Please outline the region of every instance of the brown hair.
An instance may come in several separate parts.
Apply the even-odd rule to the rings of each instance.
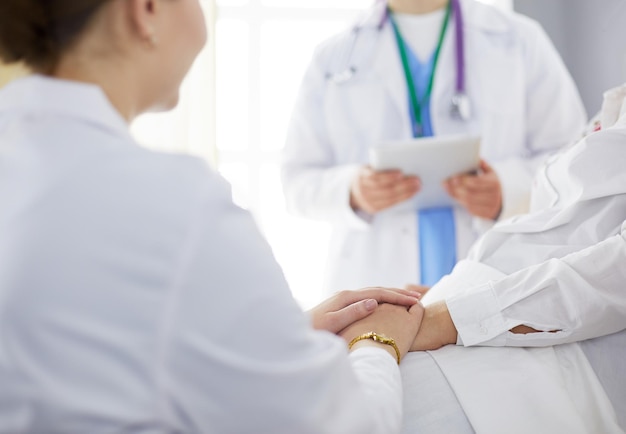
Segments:
[[[21,61],[38,72],[48,72],[54,69],[60,57],[76,39],[84,29],[94,15],[108,0],[0,0],[0,59],[7,63]]]

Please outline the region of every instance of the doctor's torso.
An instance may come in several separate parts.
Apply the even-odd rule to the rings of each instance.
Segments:
[[[468,120],[455,119],[451,114],[451,102],[455,92],[455,83],[459,72],[455,59],[455,27],[450,25],[444,38],[438,64],[435,71],[431,101],[431,111],[435,136],[462,133],[479,133],[482,137],[482,153],[485,158],[497,160],[522,152],[526,138],[525,123],[525,92],[528,78],[524,55],[526,41],[501,12],[488,8],[483,22],[471,20],[465,24],[464,43],[466,52],[464,73],[472,114]],[[337,38],[320,49],[317,66],[331,74],[340,74],[343,69],[353,65],[355,71],[351,78],[342,81],[329,79],[324,87],[323,110],[328,131],[328,141],[335,144],[337,164],[359,161],[366,164],[369,147],[387,140],[411,138],[412,134],[407,86],[398,49],[391,26],[387,23],[380,29],[366,24],[358,30],[358,36],[348,33]],[[471,9],[481,9],[482,5],[471,4]]]
[[[419,281],[417,234],[414,213],[381,212],[368,221],[366,227],[358,228],[343,218],[335,218],[343,204],[322,199],[332,189],[349,188],[349,168],[367,164],[369,149],[383,142],[410,138],[412,133],[407,86],[392,28],[387,20],[380,26],[380,3],[356,28],[339,35],[320,46],[304,79],[287,140],[283,178],[288,204],[298,213],[316,218],[329,216],[334,228],[329,257],[328,286],[329,291],[369,285],[403,285]],[[574,139],[584,124],[584,111],[573,82],[546,36],[535,22],[515,14],[507,13],[471,0],[461,1],[465,23],[464,30],[465,60],[463,71],[472,114],[467,121],[450,115],[458,71],[455,55],[455,27],[450,25],[444,38],[434,77],[430,108],[434,135],[444,135],[468,133],[481,135],[481,154],[495,169],[503,188],[503,217],[526,211],[532,175],[539,161],[548,153]],[[458,259],[463,258],[472,244],[489,223],[474,218],[462,208],[454,207]],[[319,171],[319,175],[311,175],[311,167]],[[315,182],[319,187],[304,186]]]

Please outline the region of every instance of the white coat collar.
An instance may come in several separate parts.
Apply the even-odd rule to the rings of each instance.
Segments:
[[[461,0],[461,6],[465,25],[469,28],[475,28],[493,33],[502,33],[510,31],[511,28],[510,21],[507,17],[507,13],[490,6],[478,2],[474,0]],[[383,0],[379,0],[356,23],[356,27],[373,28],[381,26],[381,23],[387,24],[384,17],[386,12],[387,2]]]
[[[387,1],[377,1],[367,14],[356,26],[378,34],[377,44],[374,50],[373,69],[389,93],[405,124],[403,129],[409,138],[411,134],[410,119],[408,115],[408,104],[406,84],[401,62],[392,28],[384,19]],[[511,22],[506,13],[473,0],[461,0],[466,34],[477,31],[498,34],[508,32],[512,27]],[[443,43],[438,71],[435,78],[435,82],[442,80],[446,83],[455,81],[455,71],[454,56],[450,54],[454,49],[454,26],[450,26]]]
[[[0,91],[0,111],[55,114],[82,120],[99,126],[125,136],[130,136],[128,124],[112,105],[102,90],[96,85],[57,79],[34,74],[13,81]]]
[[[603,94],[603,102],[600,114],[600,120],[602,129],[606,129],[615,126],[624,127],[626,124],[626,84],[621,84],[623,85],[610,89]]]

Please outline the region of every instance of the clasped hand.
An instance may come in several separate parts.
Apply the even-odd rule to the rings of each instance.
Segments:
[[[314,328],[326,330],[340,335],[348,342],[357,336],[372,331],[394,339],[400,351],[401,357],[406,354],[413,343],[423,316],[424,309],[419,300],[421,296],[420,289],[425,292],[426,288],[414,287],[412,291],[400,289],[378,288],[368,288],[356,291],[341,291],[309,311]],[[362,343],[375,345],[374,341]]]

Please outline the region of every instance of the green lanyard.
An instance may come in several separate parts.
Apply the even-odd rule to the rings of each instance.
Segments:
[[[413,133],[414,137],[423,137],[422,109],[421,108],[430,97],[432,91],[436,67],[446,31],[451,11],[451,1],[449,1],[447,6],[445,15],[434,56],[433,63],[433,68],[429,79],[428,86],[423,96],[421,101],[418,101],[417,93],[408,61],[407,50],[406,45],[393,18],[391,11],[388,12],[402,61],[404,73],[409,91],[411,104],[415,118],[413,128]]]

